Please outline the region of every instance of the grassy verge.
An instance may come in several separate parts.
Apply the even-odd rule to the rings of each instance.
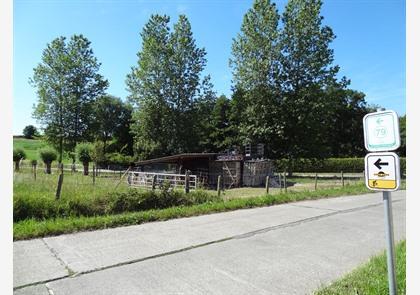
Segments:
[[[381,254],[372,258],[365,264],[350,273],[341,279],[335,282],[329,286],[316,292],[316,295],[354,294],[375,295],[388,294],[387,266],[386,259],[386,253]],[[397,285],[398,289],[397,294],[406,294],[406,241],[404,240],[397,244],[396,249],[396,267]]]
[[[120,226],[138,224],[154,221],[161,221],[175,218],[195,216],[212,213],[228,211],[240,209],[267,206],[298,201],[357,194],[369,192],[363,184],[347,186],[340,188],[333,188],[314,191],[296,192],[281,193],[274,195],[266,195],[258,197],[231,199],[224,201],[208,202],[201,204],[189,206],[179,206],[163,209],[154,209],[145,211],[88,217],[82,216],[77,216],[62,218],[53,218],[41,220],[33,219],[27,219],[14,223],[14,240],[28,239],[38,237],[49,236],[85,230],[90,230],[101,229]]]

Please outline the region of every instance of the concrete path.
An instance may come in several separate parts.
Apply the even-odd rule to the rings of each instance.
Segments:
[[[63,294],[129,294],[310,294],[319,287],[341,276],[385,248],[382,194],[363,195],[310,201],[223,213],[96,231],[25,241],[14,242],[14,294],[54,295]],[[405,237],[405,191],[392,193],[393,201],[395,237],[398,241]]]

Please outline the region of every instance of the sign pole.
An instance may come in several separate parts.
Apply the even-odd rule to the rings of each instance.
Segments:
[[[394,241],[391,191],[398,190],[400,183],[400,175],[399,158],[397,154],[390,152],[399,148],[401,144],[399,126],[399,120],[396,112],[379,108],[376,113],[370,113],[365,115],[363,119],[364,139],[365,147],[370,153],[365,156],[365,177],[366,185],[369,189],[383,192],[385,227],[386,244],[387,250],[387,264],[389,291],[389,295],[396,295],[397,291],[397,286],[395,270],[395,262]]]
[[[396,295],[397,293],[396,275],[395,272],[395,261],[394,242],[393,223],[392,208],[391,193],[388,191],[383,191],[384,208],[385,218],[385,229],[387,249],[387,267],[388,271],[389,293],[391,295]]]

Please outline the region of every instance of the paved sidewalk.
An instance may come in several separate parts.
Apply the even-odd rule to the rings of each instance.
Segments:
[[[301,202],[254,209],[249,209],[167,221],[25,241],[14,242],[14,280],[15,294],[192,294],[306,294],[349,271],[385,247],[383,208],[381,193]],[[405,237],[405,191],[392,193],[393,199],[395,233],[396,241]]]

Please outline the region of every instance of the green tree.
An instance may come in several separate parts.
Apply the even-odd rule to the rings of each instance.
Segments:
[[[200,139],[196,132],[198,105],[200,100],[207,100],[212,93],[208,77],[200,78],[206,62],[204,49],[197,48],[195,41],[192,35],[191,26],[186,16],[181,15],[172,32],[168,25],[170,20],[168,16],[153,15],[143,29],[141,34],[142,42],[142,48],[138,55],[138,62],[127,78],[127,84],[130,94],[129,98],[136,108],[133,115],[132,131],[134,135],[134,146],[136,154],[142,158],[164,155],[174,153],[198,151]]]
[[[242,143],[249,142],[259,142],[272,143],[273,139],[281,135],[278,125],[279,120],[281,121],[279,109],[281,89],[279,82],[279,75],[280,71],[279,64],[280,45],[279,40],[279,24],[280,16],[277,10],[276,5],[269,0],[256,0],[253,4],[252,8],[245,14],[240,32],[233,42],[232,49],[232,56],[230,60],[230,65],[233,69],[233,78],[235,92],[241,93],[240,97],[243,110],[239,122],[239,130]]]
[[[400,135],[401,141],[401,145],[399,149],[399,154],[403,157],[407,156],[406,155],[406,115],[399,117]]]
[[[100,65],[90,47],[90,41],[82,35],[73,35],[67,43],[65,37],[60,37],[53,40],[43,52],[41,61],[34,70],[31,84],[37,88],[37,94],[39,99],[34,111],[34,117],[39,120],[45,131],[45,137],[59,152],[59,162],[62,162],[63,151],[73,151],[77,143],[90,137],[92,122],[92,108],[94,100],[99,96],[103,94],[108,85],[107,81],[98,73]]]
[[[110,95],[105,95],[100,97],[95,101],[94,108],[94,123],[96,134],[96,139],[102,141],[103,153],[104,155],[106,152],[107,142],[111,140],[114,137],[118,135],[118,131],[122,131],[122,126],[126,127],[127,119],[127,111],[124,104],[121,99]]]
[[[26,154],[24,150],[20,148],[17,148],[13,150],[13,160],[15,163],[15,171],[18,172],[20,167],[19,166],[21,160],[25,158],[26,158]]]
[[[142,50],[137,54],[138,58],[137,66],[132,68],[131,72],[127,77],[126,81],[129,92],[129,101],[134,105],[133,122],[131,128],[134,138],[134,148],[137,155],[142,158],[159,155],[167,153],[169,145],[170,131],[167,123],[169,116],[169,107],[166,102],[166,98],[169,94],[168,88],[169,62],[169,34],[170,30],[168,26],[169,20],[169,16],[152,15],[150,19],[143,29],[140,35],[142,40]]]
[[[84,175],[88,175],[89,173],[89,164],[93,159],[93,149],[94,151],[92,144],[84,142],[80,143],[76,146],[76,150],[77,158],[78,158],[80,162],[82,162],[84,169]]]
[[[349,89],[335,88],[337,89],[328,89],[326,93],[328,98],[336,102],[331,123],[328,125],[329,129],[328,145],[330,148],[330,155],[334,157],[349,157],[362,156],[365,154],[362,118],[369,112],[365,99],[365,94],[361,92]]]
[[[170,56],[170,77],[171,94],[168,98],[168,102],[171,109],[171,115],[172,129],[174,134],[171,145],[173,153],[179,153],[187,151],[193,152],[198,150],[198,145],[199,139],[195,130],[197,124],[196,111],[197,100],[201,100],[200,91],[204,91],[204,100],[213,99],[210,80],[208,76],[203,78],[203,84],[201,84],[200,75],[204,69],[206,62],[204,48],[198,48],[195,43],[192,32],[190,23],[185,15],[180,15],[178,20],[175,24],[169,40]]]
[[[203,95],[198,98],[195,104],[194,112],[195,118],[193,119],[193,123],[194,129],[192,134],[198,142],[196,150],[190,150],[196,152],[218,152],[218,150],[211,138],[211,133],[214,127],[213,121],[213,113],[216,102],[216,95],[212,89],[214,87],[210,81],[210,77],[206,76],[202,83]]]
[[[230,148],[234,145],[233,140],[233,127],[230,120],[231,114],[232,109],[231,102],[225,95],[221,95],[216,101],[213,109],[211,113],[211,118],[210,122],[211,126],[210,131],[208,138],[214,147],[213,150],[217,152]]]
[[[117,127],[114,136],[116,145],[118,152],[127,155],[133,155],[133,135],[130,131],[130,127],[133,122],[132,118],[133,110],[132,106],[128,103],[124,103],[123,106],[120,119],[120,123]]]
[[[46,170],[44,171],[48,174],[51,174],[51,163],[57,159],[57,154],[55,150],[51,148],[45,148],[41,150],[40,149],[39,154],[41,159],[44,163],[46,166]]]
[[[280,58],[281,71],[280,75],[283,92],[281,107],[281,112],[283,119],[281,128],[283,132],[280,143],[281,149],[279,154],[290,159],[300,157],[325,157],[331,152],[328,143],[328,126],[332,125],[337,102],[326,94],[327,88],[342,89],[350,83],[344,78],[338,82],[336,76],[339,70],[338,66],[333,64],[334,57],[333,50],[329,47],[335,36],[331,28],[322,24],[323,18],[320,14],[322,4],[321,0],[289,0],[282,16],[283,29],[280,36],[281,53]]]
[[[23,133],[24,137],[28,139],[32,139],[36,136],[38,136],[38,132],[36,127],[32,125],[28,125],[23,129]]]

